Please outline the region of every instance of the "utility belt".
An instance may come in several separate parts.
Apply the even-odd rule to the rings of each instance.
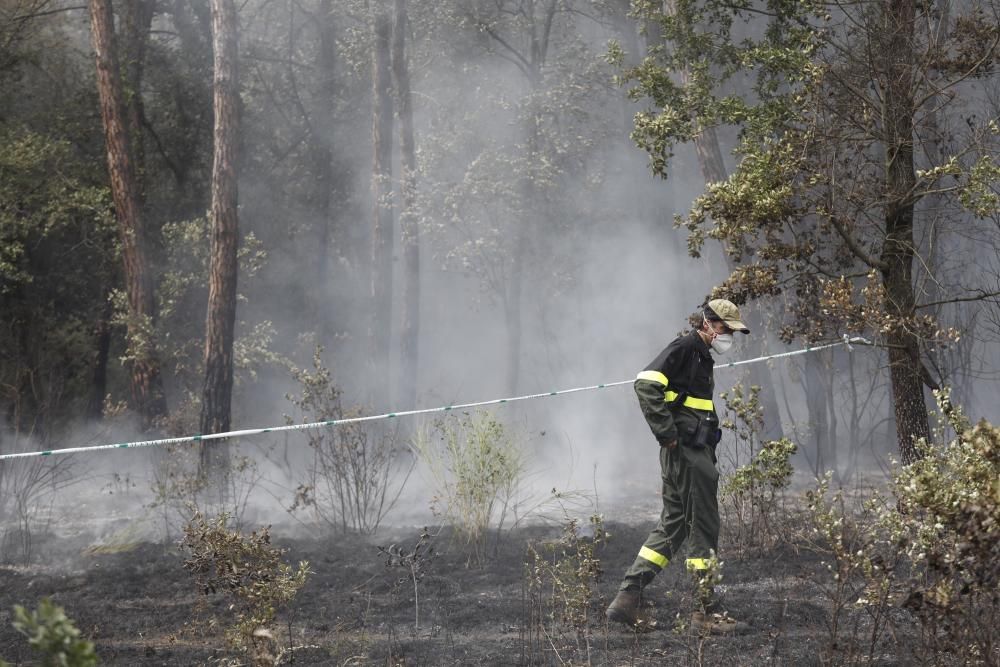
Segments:
[[[718,418],[712,408],[712,401],[708,399],[700,399],[683,395],[675,395],[673,401],[669,400],[671,392],[667,392],[668,403],[678,430],[680,444],[695,447],[710,447],[714,449],[721,439],[722,432],[719,427]]]

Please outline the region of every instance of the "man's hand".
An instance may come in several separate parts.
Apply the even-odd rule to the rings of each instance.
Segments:
[[[675,448],[677,444],[676,438],[668,440],[666,439],[658,441],[660,446],[671,450]]]

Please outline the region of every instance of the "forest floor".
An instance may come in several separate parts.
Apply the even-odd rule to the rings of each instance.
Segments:
[[[872,620],[841,593],[845,607],[837,619],[836,638],[832,629],[837,587],[821,556],[790,538],[758,552],[735,553],[724,537],[739,527],[723,526],[724,581],[720,588],[730,615],[749,624],[749,632],[735,636],[701,636],[683,627],[692,610],[692,587],[687,574],[674,563],[662,572],[647,591],[650,611],[663,629],[642,634],[606,622],[603,611],[654,521],[659,499],[649,493],[618,507],[613,517],[630,516],[636,520],[605,519],[604,528],[612,537],[605,543],[589,545],[604,574],[593,586],[564,591],[551,576],[541,576],[541,586],[529,584],[533,548],[548,565],[540,568],[571,584],[580,564],[559,540],[567,533],[558,523],[521,527],[505,533],[482,565],[472,564],[466,546],[443,531],[428,540],[434,552],[419,563],[422,574],[415,586],[408,569],[389,565],[379,548],[395,544],[410,550],[420,539],[420,527],[385,529],[376,537],[347,536],[274,539],[291,565],[308,560],[312,575],[273,629],[281,664],[320,665],[643,665],[662,664],[715,665],[913,664],[914,628],[903,610],[891,610],[888,626],[872,644]],[[102,539],[80,529],[75,536],[34,536],[31,564],[0,566],[0,656],[15,665],[37,664],[28,643],[11,626],[13,604],[34,608],[45,595],[63,607],[106,665],[171,665],[240,664],[225,642],[225,628],[234,621],[223,594],[203,595],[183,565],[185,555],[175,543]],[[793,502],[785,521],[802,532],[804,523]],[[588,550],[585,529],[573,545]],[[566,610],[587,616],[585,621],[566,619]],[[125,520],[115,534],[128,535]],[[564,604],[566,597],[584,602]]]

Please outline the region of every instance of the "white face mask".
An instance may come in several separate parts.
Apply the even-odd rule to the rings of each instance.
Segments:
[[[708,319],[703,316],[704,321],[708,334],[712,336],[710,343],[711,348],[719,355],[725,354],[732,346],[734,342],[734,338],[732,333],[717,333],[712,326]]]
[[[724,334],[716,334],[711,343],[711,347],[717,354],[725,354],[732,346],[734,342],[734,338],[732,334],[722,333]]]

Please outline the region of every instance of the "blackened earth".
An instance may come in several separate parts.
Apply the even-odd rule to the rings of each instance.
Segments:
[[[731,616],[750,625],[747,633],[737,636],[703,636],[684,627],[693,607],[691,581],[681,568],[671,564],[647,591],[648,611],[662,629],[641,635],[605,621],[604,610],[653,522],[607,522],[611,540],[594,551],[605,574],[594,588],[585,626],[563,620],[559,593],[548,580],[534,593],[528,585],[529,545],[557,560],[543,545],[558,542],[563,530],[557,523],[519,528],[504,534],[483,565],[470,564],[468,548],[443,530],[433,540],[435,555],[422,563],[424,574],[418,583],[419,627],[413,585],[405,569],[388,566],[378,547],[394,543],[408,548],[419,540],[420,527],[386,530],[372,539],[354,535],[275,540],[290,564],[307,560],[313,573],[289,609],[280,613],[272,629],[281,664],[316,665],[716,665],[915,664],[916,628],[901,609],[891,610],[888,627],[874,634],[871,616],[847,598],[837,620],[837,638],[831,636],[836,587],[822,556],[789,540],[761,552],[736,554],[723,543],[725,605]],[[174,543],[142,542],[97,549],[83,534],[74,539],[34,536],[31,564],[0,566],[0,655],[15,666],[41,663],[11,624],[14,603],[33,608],[46,595],[65,609],[106,665],[250,664],[247,658],[226,647],[225,630],[233,618],[222,595],[202,595],[182,565],[185,556]]]

